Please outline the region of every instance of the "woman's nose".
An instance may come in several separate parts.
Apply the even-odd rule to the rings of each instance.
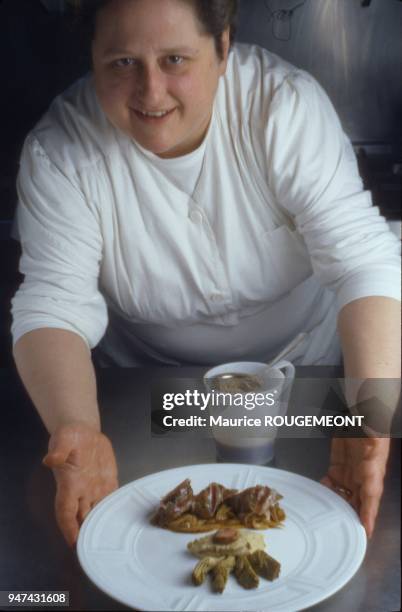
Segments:
[[[158,66],[143,66],[143,67],[138,76],[138,80],[137,95],[142,102],[148,106],[147,110],[160,110],[157,106],[164,99],[165,91],[165,76]]]

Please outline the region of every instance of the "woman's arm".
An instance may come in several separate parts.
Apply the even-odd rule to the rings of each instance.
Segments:
[[[400,375],[400,338],[399,315],[400,285],[400,241],[389,229],[362,183],[352,145],[345,135],[336,113],[326,94],[313,78],[301,70],[288,76],[276,91],[266,126],[264,143],[266,155],[267,181],[279,205],[291,218],[305,242],[315,276],[323,285],[335,293],[340,313],[338,323],[344,357],[346,396],[350,406],[369,398],[374,387],[387,391],[387,399],[392,396]],[[358,510],[369,535],[372,531],[381,493],[389,446],[389,438],[333,439],[330,467],[323,482],[340,493],[351,490],[349,498]],[[373,410],[378,414],[389,416],[390,410]]]
[[[338,320],[338,327],[342,346],[346,378],[362,379],[373,378],[400,378],[401,372],[401,304],[397,299],[375,296],[355,300],[344,306],[340,312]]]
[[[63,113],[49,114],[39,129],[32,132],[26,139],[21,157],[17,186],[19,200],[17,217],[22,249],[20,269],[25,278],[12,301],[14,354],[19,373],[50,435],[48,452],[42,463],[53,470],[57,485],[55,506],[57,520],[68,542],[73,545],[77,537],[79,526],[92,505],[117,486],[117,469],[111,442],[101,433],[94,372],[88,347],[95,347],[103,335],[107,325],[107,307],[99,285],[99,273],[103,255],[103,235],[96,202],[88,192],[76,162],[83,140],[72,141],[74,117],[68,112],[68,122],[64,124]]]
[[[343,307],[339,314],[338,323],[344,358],[346,393],[350,384],[350,396],[354,403],[368,399],[373,392],[380,400],[377,410],[382,410],[386,405],[391,411],[395,407],[399,394],[399,381],[401,365],[400,302],[391,298],[373,296],[355,300]],[[358,511],[369,538],[372,534],[383,490],[383,484],[389,451],[389,437],[369,438],[335,438],[332,443],[330,465],[323,483],[346,497]],[[383,414],[385,426],[389,427],[389,418]],[[366,379],[372,379],[367,386]],[[392,379],[385,383],[383,379]]]
[[[14,347],[14,356],[18,371],[25,386],[49,433],[53,434],[58,427],[75,422],[83,422],[100,432],[100,422],[97,401],[95,376],[90,353],[84,341],[78,334],[62,329],[43,328],[34,330],[22,336]]]
[[[56,520],[68,543],[73,546],[77,539],[80,525],[91,508],[106,495],[118,486],[116,462],[112,446],[108,438],[101,432],[94,371],[89,350],[81,337],[76,333],[60,329],[42,328],[24,334],[15,344],[14,355],[19,373],[28,392],[50,434],[48,452],[42,463],[53,470],[57,487],[55,502]]]

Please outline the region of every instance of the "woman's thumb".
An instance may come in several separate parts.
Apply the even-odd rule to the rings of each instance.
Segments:
[[[71,443],[71,441],[67,439],[60,436],[57,440],[51,439],[49,446],[51,449],[45,456],[42,461],[42,464],[50,468],[54,468],[59,467],[64,464],[67,460],[70,454],[73,449]]]
[[[42,464],[50,468],[54,468],[59,467],[65,463],[69,454],[62,453],[58,451],[53,451],[46,454],[42,460]]]

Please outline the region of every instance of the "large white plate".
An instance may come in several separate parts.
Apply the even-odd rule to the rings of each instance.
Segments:
[[[115,599],[136,609],[154,611],[234,611],[253,610],[275,612],[295,612],[316,604],[339,590],[357,571],[364,557],[366,546],[365,532],[352,508],[341,498],[320,484],[299,475],[271,468],[232,464],[209,464],[178,468],[156,473],[128,484],[107,497],[92,510],[81,528],[77,546],[79,561],[90,579],[101,589]],[[282,564],[280,577],[272,583],[261,579],[259,587],[252,591],[243,590],[231,575],[223,595],[211,592],[209,580],[199,587],[191,585],[191,572],[197,561],[186,550],[187,543],[199,536],[192,534],[178,534],[152,526],[149,521],[149,516],[159,504],[160,498],[186,478],[190,478],[195,493],[215,480],[229,488],[241,489],[258,484],[267,485],[274,488],[285,497],[281,502],[287,516],[283,529],[267,529],[264,533],[267,551]]]

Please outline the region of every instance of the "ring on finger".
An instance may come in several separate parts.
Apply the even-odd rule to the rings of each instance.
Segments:
[[[352,491],[349,489],[338,485],[335,486],[335,491],[348,497],[352,496]]]

